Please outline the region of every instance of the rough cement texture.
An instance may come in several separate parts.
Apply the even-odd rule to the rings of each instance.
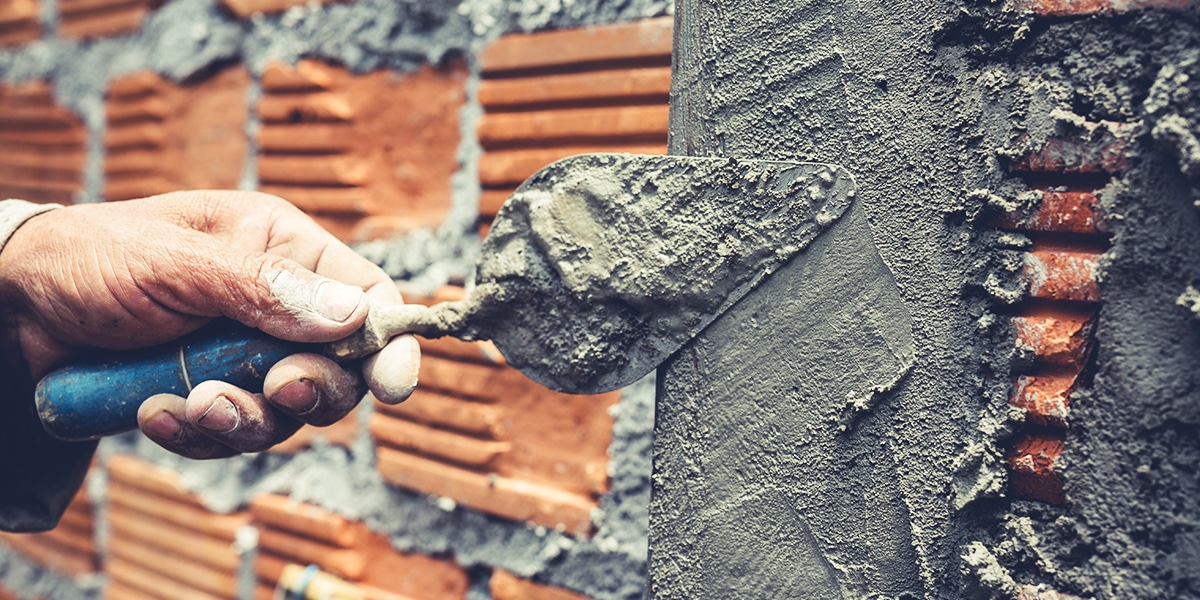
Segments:
[[[1020,585],[1046,584],[1058,591],[1102,598],[1196,598],[1200,505],[1197,487],[1200,333],[1191,305],[1200,268],[1195,183],[1197,9],[1056,19],[1023,16],[988,2],[813,2],[766,6],[752,1],[681,1],[670,149],[687,154],[838,162],[857,177],[860,201],[878,248],[913,318],[915,363],[907,377],[868,407],[848,433],[832,426],[839,397],[805,391],[839,354],[808,351],[775,332],[795,328],[786,268],[710,327],[660,374],[650,569],[655,597],[691,597],[704,586],[756,597],[1011,598]],[[1026,238],[992,232],[987,216],[998,206],[1026,203],[1025,182],[1006,175],[1006,164],[1056,135],[1088,137],[1094,144],[1128,138],[1130,163],[1102,194],[1114,244],[1104,260],[1094,384],[1076,395],[1062,471],[1069,505],[1061,508],[1006,498],[1003,447],[1019,416],[1006,406],[1010,364],[1017,359],[1004,310],[1024,293],[1014,276]],[[744,368],[758,359],[770,366],[757,373]]]
[[[502,207],[482,248],[475,284],[464,301],[435,306],[432,311],[446,318],[442,331],[467,339],[492,339],[511,365],[547,387],[574,393],[602,393],[634,382],[656,367],[739,298],[807,246],[842,215],[854,197],[854,183],[848,174],[830,165],[600,154],[572,157],[550,165],[528,179]]]
[[[88,575],[73,578],[42,568],[28,561],[21,555],[0,541],[0,586],[6,591],[14,592],[19,600],[35,600],[41,598],[52,598],[56,600],[95,600],[101,598],[101,587],[103,583],[101,577]]]

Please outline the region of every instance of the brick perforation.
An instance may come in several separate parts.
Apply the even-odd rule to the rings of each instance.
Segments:
[[[214,599],[235,597],[241,557],[234,548],[238,529],[250,524],[249,515],[244,512],[226,515],[212,513],[192,494],[180,485],[174,472],[129,456],[114,456],[109,460],[108,517],[110,531],[106,569],[109,579],[105,592],[107,598],[118,599],[142,598],[155,599]]]
[[[82,172],[85,159],[86,131],[81,121],[71,112],[57,104],[49,85],[39,80],[13,85],[0,85],[0,198],[18,198],[36,202],[71,203],[82,188]]]
[[[504,36],[485,49],[479,98],[485,112],[477,131],[485,153],[479,164],[482,193],[480,213],[483,230],[518,184],[549,163],[571,155],[592,152],[666,153],[672,22],[671,18],[661,18],[626,24],[572,30]]]

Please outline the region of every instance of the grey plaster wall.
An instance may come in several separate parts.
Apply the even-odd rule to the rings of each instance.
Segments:
[[[915,360],[910,372],[872,402],[850,428],[839,426],[844,379],[862,385],[880,377],[868,369],[830,378],[828,369],[879,346],[857,342],[812,352],[796,299],[816,273],[783,272],[746,299],[673,359],[660,374],[651,542],[651,585],[656,598],[688,598],[715,589],[728,596],[801,597],[1013,598],[1024,583],[1097,598],[1198,598],[1197,559],[1198,333],[1195,294],[1200,247],[1197,243],[1197,8],[1071,17],[1032,17],[995,3],[943,1],[761,3],[737,0],[683,0],[679,5],[670,151],[674,153],[836,162],[855,173],[871,235],[913,319]],[[1069,504],[1058,507],[1008,497],[1003,449],[1022,417],[1006,404],[1014,346],[1006,308],[1024,291],[1013,277],[1014,256],[1029,240],[992,229],[993,204],[1023,202],[1025,183],[1007,174],[1007,163],[1054,135],[1075,133],[1083,120],[1131,124],[1130,165],[1105,187],[1102,201],[1115,235],[1103,264],[1094,384],[1075,395],[1067,448],[1061,464]],[[840,316],[853,289],[809,310]],[[838,266],[855,279],[864,272],[850,253]]]

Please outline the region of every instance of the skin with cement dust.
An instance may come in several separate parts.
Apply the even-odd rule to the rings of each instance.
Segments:
[[[520,187],[500,212],[484,244],[475,287],[464,301],[440,304],[415,316],[407,329],[428,337],[450,334],[467,340],[492,339],[512,365],[545,386],[574,393],[597,393],[628,385],[653,369],[742,296],[805,247],[843,214],[854,198],[854,182],[841,167],[821,164],[610,154],[570,157],[541,170]]]

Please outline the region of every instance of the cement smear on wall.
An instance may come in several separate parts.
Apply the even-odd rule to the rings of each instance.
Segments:
[[[798,429],[757,449],[746,449],[736,468],[706,459],[708,428],[719,426],[728,407],[663,404],[674,412],[663,425],[683,437],[667,440],[656,455],[678,458],[655,482],[722,476],[747,485],[808,444],[832,442],[844,449],[846,464],[831,470],[818,461],[796,465],[804,490],[846,485],[868,463],[887,476],[893,520],[877,511],[842,523],[821,519],[832,508],[784,485],[782,494],[733,498],[758,503],[747,519],[770,515],[807,524],[809,537],[772,545],[765,540],[796,532],[751,531],[763,564],[791,564],[797,552],[810,552],[809,569],[784,580],[750,576],[752,566],[722,576],[692,568],[703,556],[706,525],[688,520],[689,510],[656,495],[651,565],[656,597],[692,597],[698,581],[756,595],[806,589],[814,597],[1012,597],[1021,584],[1046,584],[1061,591],[1107,598],[1196,597],[1197,548],[1198,370],[1200,333],[1188,300],[1200,267],[1195,188],[1197,10],[1037,19],[980,2],[810,3],[785,7],[733,1],[682,3],[672,120],[672,152],[698,155],[796,159],[839,163],[855,174],[875,241],[913,316],[916,358],[910,375],[867,410],[852,435]],[[1021,417],[1006,404],[1013,340],[1004,312],[1024,292],[1015,277],[1027,239],[994,231],[988,223],[990,205],[1027,201],[1024,183],[1007,175],[1007,164],[1054,135],[1125,132],[1132,128],[1131,163],[1103,193],[1115,245],[1104,261],[1095,384],[1076,396],[1062,469],[1069,503],[1064,509],[1006,498],[1004,446]],[[675,361],[661,383],[668,398],[681,401],[725,394],[755,351],[724,347],[722,336],[743,335],[745,327],[719,332],[720,321]],[[758,395],[734,385],[768,414],[790,395]],[[730,447],[753,427],[710,434]],[[766,302],[760,311],[729,319],[774,319]],[[693,511],[726,506],[698,499]],[[776,369],[761,373],[766,383],[781,376]]]

